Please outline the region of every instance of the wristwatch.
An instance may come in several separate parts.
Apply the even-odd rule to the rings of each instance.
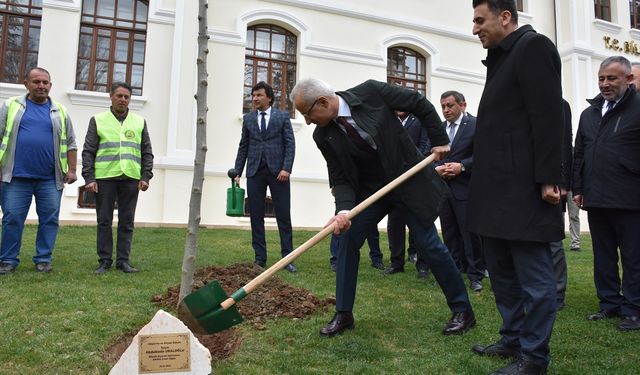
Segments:
[[[465,167],[463,163],[460,163],[461,167],[461,172],[465,172]]]

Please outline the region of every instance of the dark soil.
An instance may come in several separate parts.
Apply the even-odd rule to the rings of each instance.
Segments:
[[[322,300],[316,297],[306,289],[290,286],[276,276],[269,279],[237,304],[238,310],[244,319],[243,324],[250,324],[254,329],[261,330],[266,329],[268,321],[277,318],[302,319],[335,303],[335,297],[330,297]],[[194,291],[201,287],[211,280],[217,280],[223,288],[229,295],[242,287],[261,273],[262,269],[253,264],[244,263],[221,267],[208,266],[196,270],[194,281]],[[201,344],[208,348],[214,361],[230,357],[242,344],[242,339],[235,326],[219,333],[208,335],[195,334]],[[103,358],[109,363],[115,364],[122,354],[128,348],[137,330],[121,337],[103,353]],[[176,285],[167,289],[166,293],[153,296],[150,300],[160,308],[170,311],[175,311],[178,301],[180,285]]]

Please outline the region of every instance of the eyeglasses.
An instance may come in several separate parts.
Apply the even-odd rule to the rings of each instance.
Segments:
[[[302,115],[306,117],[307,116],[308,116],[313,109],[316,104],[320,98],[318,97],[312,104],[309,109],[305,112],[301,112]]]

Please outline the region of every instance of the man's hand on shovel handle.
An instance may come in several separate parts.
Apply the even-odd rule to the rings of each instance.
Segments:
[[[351,222],[347,217],[348,211],[342,211],[336,215],[329,220],[325,226],[325,228],[335,223],[334,230],[334,234],[339,235],[349,229]]]

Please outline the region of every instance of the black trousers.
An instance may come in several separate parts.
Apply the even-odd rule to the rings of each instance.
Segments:
[[[455,199],[450,192],[440,210],[440,218],[443,240],[460,269],[467,274],[468,279],[472,282],[482,280],[486,266],[484,260],[482,249],[482,241],[479,235],[469,232],[466,227],[467,207],[467,201],[462,201]]]
[[[255,175],[247,178],[247,189],[252,235],[252,244],[255,254],[255,261],[262,262],[267,262],[267,254],[264,219],[265,215],[265,205],[266,191],[268,186],[271,193],[280,239],[281,254],[283,258],[293,250],[292,235],[292,228],[290,212],[290,181],[282,182],[277,182],[277,177],[271,173],[264,163]]]
[[[96,197],[97,227],[97,252],[100,262],[112,263],[113,245],[112,226],[114,206],[117,201],[118,207],[117,250],[116,266],[128,261],[130,253],[134,227],[135,212],[138,198],[138,180],[128,179],[117,180],[115,179],[97,180],[98,190]]]
[[[598,208],[590,208],[587,213],[592,240],[594,259],[594,281],[601,309],[618,311],[624,316],[640,316],[640,210],[629,210]],[[622,279],[618,267],[619,259],[622,266]]]
[[[562,241],[556,241],[550,243],[550,248],[551,252],[554,271],[556,280],[557,304],[563,304],[565,300],[565,295],[566,293],[568,276],[567,271],[567,264]]]
[[[501,343],[521,348],[523,357],[545,366],[550,362],[549,349],[549,342],[555,320],[557,292],[550,245],[549,243],[519,241],[483,237],[484,252],[497,308],[502,318],[502,325],[500,329]]]
[[[393,209],[388,215],[387,228],[390,253],[391,267],[395,269],[403,269],[405,262],[405,249],[406,227],[406,220],[404,211],[397,209]],[[429,266],[421,253],[416,251],[415,239],[413,234],[409,231],[409,246],[407,250],[409,255],[417,254],[417,259],[416,266],[417,270],[428,270]]]
[[[452,312],[464,312],[472,309],[463,280],[449,252],[440,239],[434,224],[425,225],[401,202],[389,197],[384,197],[374,203],[352,219],[351,227],[341,235],[337,257],[336,288],[336,311],[352,311],[355,301],[360,255],[360,250],[367,236],[377,225],[380,220],[395,208],[399,208],[407,213],[406,218],[409,230],[414,232],[418,252],[426,259],[438,284],[446,297],[447,303]]]

